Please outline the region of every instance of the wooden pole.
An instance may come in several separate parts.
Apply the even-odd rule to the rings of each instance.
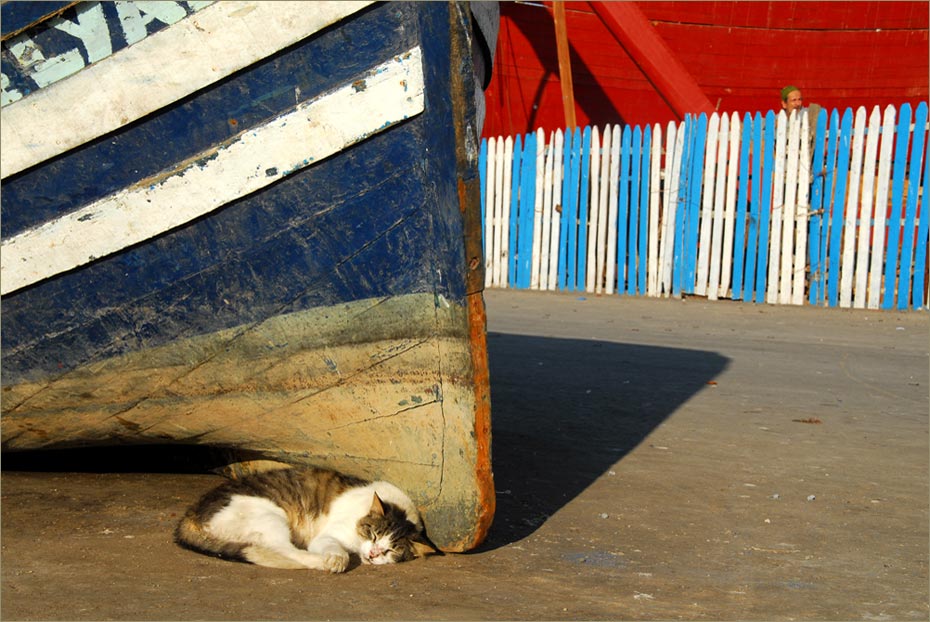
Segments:
[[[554,1],[553,6],[553,12],[556,38],[559,73],[566,127],[572,131],[576,126],[576,120],[568,37],[567,36],[565,7],[563,1]]]

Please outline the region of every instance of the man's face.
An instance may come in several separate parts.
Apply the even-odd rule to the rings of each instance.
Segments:
[[[802,108],[802,93],[798,90],[794,90],[788,94],[787,98],[782,102],[782,106],[786,112],[790,115],[792,111]]]

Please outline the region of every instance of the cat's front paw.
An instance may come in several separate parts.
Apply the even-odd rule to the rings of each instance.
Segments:
[[[323,555],[323,563],[324,569],[332,573],[340,573],[345,572],[349,564],[349,557],[348,552],[340,551],[338,552],[328,552]]]

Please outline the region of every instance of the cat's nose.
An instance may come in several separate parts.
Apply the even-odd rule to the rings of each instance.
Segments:
[[[381,556],[383,552],[381,548],[377,546],[373,546],[369,551],[368,555],[369,559],[374,559]]]

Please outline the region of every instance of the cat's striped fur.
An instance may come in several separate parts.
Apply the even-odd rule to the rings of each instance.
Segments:
[[[259,473],[225,483],[204,495],[186,514],[177,526],[175,537],[179,544],[204,553],[279,568],[310,568],[339,572],[347,570],[352,555],[363,563],[384,564],[406,561],[436,551],[425,536],[422,520],[414,504],[404,492],[388,482],[371,482],[326,469],[296,467]]]

